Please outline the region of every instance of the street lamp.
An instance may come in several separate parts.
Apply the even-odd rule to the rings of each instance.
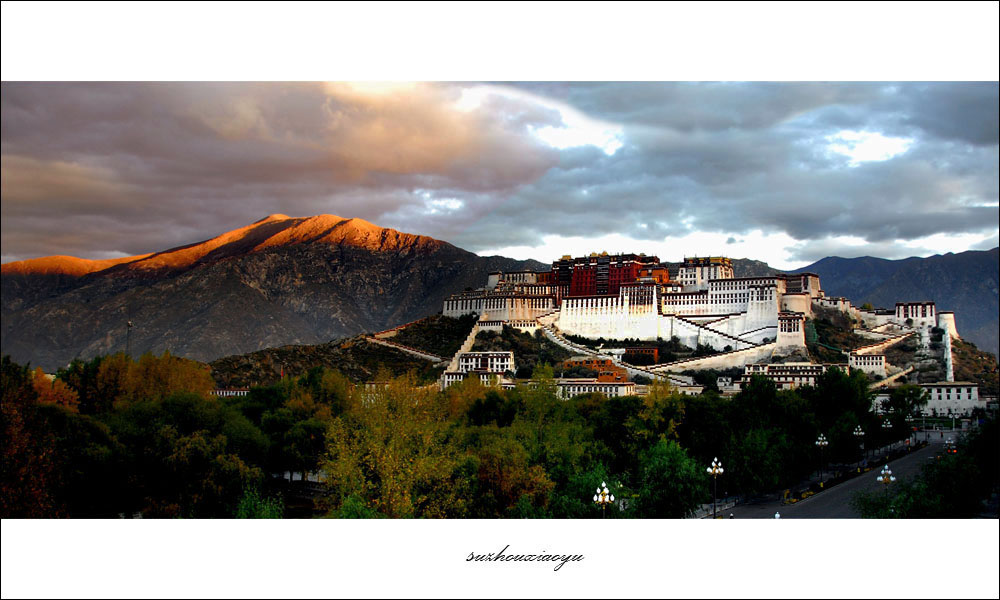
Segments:
[[[888,493],[888,485],[896,481],[896,478],[892,475],[893,474],[887,463],[883,468],[880,474],[876,477],[876,481],[883,484],[885,490],[886,496]]]
[[[712,465],[705,470],[713,476],[713,519],[716,519],[716,509],[717,487],[717,477],[724,472],[721,463],[717,458],[713,458]]]
[[[602,518],[604,518],[606,511],[606,506],[615,501],[614,495],[610,493],[605,482],[602,481],[601,487],[597,487],[597,493],[594,495],[593,500],[596,504],[600,505],[602,509]]]
[[[891,431],[893,428],[891,421],[887,419],[882,421],[881,426],[884,433],[889,435],[890,443],[890,450],[893,443],[891,435]]]
[[[854,430],[853,434],[859,442],[859,449],[863,454],[864,450],[864,432],[860,425],[857,425]],[[861,473],[861,461],[859,457],[858,466],[858,472]]]
[[[825,463],[823,459],[823,451],[829,443],[825,435],[821,433],[817,439],[815,443],[818,448],[820,452],[821,471],[820,484],[821,489],[824,483],[823,479],[824,477]]]

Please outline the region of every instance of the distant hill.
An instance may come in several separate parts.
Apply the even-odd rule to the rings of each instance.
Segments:
[[[735,277],[764,277],[785,272],[770,266],[765,262],[751,259],[732,259],[733,270]]]
[[[987,251],[968,251],[956,254],[950,253],[923,258],[891,260],[870,257],[852,258],[828,257],[794,272],[814,272],[820,276],[822,286],[827,295],[847,297],[857,305],[867,302],[877,307],[892,308],[897,301],[914,300],[930,300],[936,302],[938,310],[950,310],[956,312],[956,322],[960,336],[986,351],[998,354],[999,303],[998,282],[1000,247]]]
[[[198,243],[159,252],[109,261],[92,261],[71,257],[49,257],[5,264],[0,269],[2,292],[2,351],[17,361],[55,370],[72,360],[125,350],[127,320],[133,321],[131,354],[165,351],[203,361],[291,344],[317,344],[363,332],[381,330],[439,312],[446,296],[469,287],[483,286],[490,271],[544,268],[542,263],[476,255],[439,240],[380,227],[364,221],[328,215],[303,218],[272,215],[250,225]]]

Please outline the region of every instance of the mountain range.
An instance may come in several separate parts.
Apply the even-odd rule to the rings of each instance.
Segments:
[[[159,252],[108,260],[55,256],[4,264],[0,269],[1,348],[16,361],[55,370],[72,360],[125,350],[134,354],[165,351],[203,361],[290,344],[318,344],[360,333],[382,330],[439,312],[445,297],[463,289],[483,286],[489,272],[501,270],[548,269],[542,262],[493,256],[482,257],[439,240],[380,227],[362,220],[326,215],[296,218],[276,214],[209,240]],[[890,308],[898,300],[935,300],[940,310],[955,310],[960,334],[985,349],[997,353],[997,251],[993,250],[902,260],[827,258],[799,270],[819,273],[826,293]],[[781,272],[758,260],[734,259],[736,276],[755,276]]]
[[[134,354],[166,351],[203,361],[288,344],[316,344],[366,331],[381,330],[439,312],[445,296],[465,288],[481,286],[490,271],[543,268],[541,263],[494,256],[484,258],[439,240],[380,227],[362,220],[326,215],[304,218],[274,215],[206,241],[159,252],[106,261],[96,261],[56,256],[3,264],[0,272],[2,295],[2,352],[52,371],[73,360],[129,349]]]
[[[998,278],[1000,271],[1000,247],[985,251],[970,251],[919,258],[915,257],[899,260],[889,260],[870,257],[852,258],[828,257],[794,272],[813,272],[819,275],[823,290],[830,296],[848,297],[855,305],[870,303],[876,307],[893,308],[897,301],[911,300],[915,301],[926,300],[935,301],[938,310],[954,310],[959,334],[983,350],[998,354],[999,303]]]

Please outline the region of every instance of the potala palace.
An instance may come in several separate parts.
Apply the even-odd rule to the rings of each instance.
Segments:
[[[805,386],[829,366],[866,371],[882,388],[908,372],[886,363],[884,349],[912,336],[925,346],[933,328],[940,328],[945,346],[946,383],[953,380],[950,358],[950,341],[959,337],[953,312],[937,311],[933,301],[898,302],[893,310],[855,308],[846,298],[828,297],[822,290],[819,276],[812,273],[780,274],[764,277],[735,277],[731,259],[724,257],[685,258],[680,265],[663,264],[655,255],[594,253],[584,257],[565,256],[553,263],[550,271],[495,272],[489,275],[485,287],[452,295],[445,300],[442,315],[456,317],[473,313],[480,317],[466,344],[453,359],[441,381],[444,387],[476,370],[499,375],[500,371],[462,368],[474,360],[468,351],[478,330],[500,330],[505,325],[527,332],[542,331],[547,338],[577,355],[604,357],[629,375],[669,381],[693,394],[700,391],[689,378],[678,374],[686,370],[745,368],[747,373],[769,376],[781,387]],[[847,365],[811,364],[806,348],[805,323],[819,307],[844,312],[860,325],[854,332],[872,343],[850,351]],[[718,353],[642,367],[625,362],[622,351],[601,351],[569,341],[567,334],[591,339],[656,341],[676,338],[687,347],[711,346]],[[626,393],[628,381],[571,382],[578,394],[587,391],[614,393],[614,384]]]

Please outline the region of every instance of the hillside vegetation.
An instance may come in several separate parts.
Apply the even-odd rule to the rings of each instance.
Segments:
[[[281,380],[281,373],[298,375],[317,367],[335,369],[355,383],[372,381],[381,370],[394,377],[413,371],[419,383],[433,383],[443,371],[443,367],[400,351],[367,341],[362,335],[351,338],[318,345],[288,346],[222,358],[210,363],[213,377],[218,385],[223,388],[271,385]]]
[[[444,357],[451,357],[456,353],[469,334],[478,318],[474,313],[457,318],[435,315],[420,320],[407,326],[387,340],[422,350]]]
[[[551,342],[539,331],[533,335],[504,325],[502,332],[479,331],[471,351],[513,351],[517,378],[530,378],[538,365],[546,364],[553,366],[573,356],[570,352]]]
[[[980,350],[972,343],[960,340],[952,341],[953,374],[956,381],[967,381],[977,383],[980,387],[979,394],[997,396],[1000,391],[1000,372],[996,355]]]

